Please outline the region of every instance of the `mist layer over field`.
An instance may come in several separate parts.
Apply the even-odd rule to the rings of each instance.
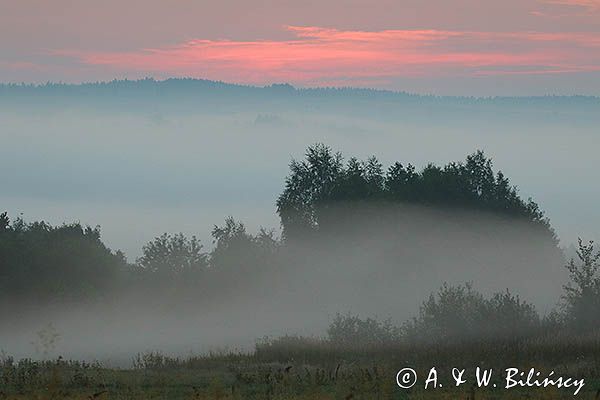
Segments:
[[[245,270],[226,273],[207,285],[200,283],[194,291],[178,290],[176,286],[159,285],[147,290],[123,290],[108,294],[103,299],[83,304],[34,306],[8,305],[0,334],[0,343],[14,355],[40,357],[42,353],[80,359],[96,359],[119,364],[128,363],[132,354],[152,350],[181,355],[226,349],[251,350],[256,339],[291,334],[322,336],[336,313],[350,313],[365,317],[390,318],[398,325],[417,315],[421,302],[444,283],[459,284],[470,281],[483,293],[510,291],[535,304],[542,315],[550,312],[560,297],[562,284],[567,281],[561,254],[541,232],[524,223],[483,213],[445,211],[413,206],[400,206],[381,211],[380,217],[396,222],[388,224],[362,218],[359,229],[339,229],[326,240],[297,242],[284,250],[274,266],[245,265]],[[44,338],[49,334],[57,334],[57,341],[44,350]]]
[[[351,155],[363,158],[376,154],[385,166],[396,160],[422,167],[431,162],[446,164],[481,148],[520,190],[521,197],[533,196],[546,212],[564,245],[572,243],[578,235],[591,238],[596,234],[600,189],[594,184],[600,164],[597,154],[600,103],[597,99],[559,98],[474,100],[454,98],[441,99],[387,94],[300,93],[289,88],[249,89],[244,95],[196,100],[176,95],[108,97],[30,94],[21,97],[2,93],[0,115],[0,209],[29,220],[46,220],[54,224],[75,220],[102,227],[102,239],[111,249],[122,249],[132,262],[140,255],[142,245],[163,232],[195,233],[210,250],[212,227],[231,215],[244,222],[252,233],[260,226],[279,228],[274,203],[282,188],[291,158],[301,158],[306,145],[320,141]],[[288,246],[275,268],[239,273],[223,279],[223,285],[200,286],[196,294],[181,293],[175,288],[157,288],[161,296],[150,291],[109,293],[99,302],[23,309],[8,303],[0,330],[0,348],[18,357],[42,355],[47,332],[58,334],[49,349],[52,355],[126,363],[133,353],[154,349],[177,354],[227,348],[250,349],[256,338],[285,334],[322,335],[336,312],[352,312],[364,316],[391,317],[397,324],[417,314],[420,303],[442,284],[471,281],[484,293],[509,290],[536,305],[542,316],[555,306],[566,278],[561,254],[528,225],[480,212],[448,211],[412,206],[381,210],[381,214],[402,212],[402,226],[359,221],[360,233],[341,229],[328,239]]]

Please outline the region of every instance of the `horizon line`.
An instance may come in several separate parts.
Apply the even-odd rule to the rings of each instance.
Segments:
[[[203,82],[250,89],[268,89],[280,87],[295,91],[305,91],[350,90],[366,92],[374,92],[384,94],[402,95],[435,98],[449,98],[483,100],[501,99],[552,98],[583,98],[600,100],[600,94],[596,95],[582,94],[561,94],[551,93],[532,95],[489,95],[485,96],[477,95],[461,95],[422,93],[372,87],[348,86],[296,86],[288,82],[275,82],[265,85],[249,84],[223,81],[204,78],[184,77],[177,77],[157,78],[148,76],[143,78],[133,79],[128,78],[105,80],[70,82],[59,81],[35,82],[0,82],[0,87],[46,88],[53,85],[67,87],[74,87],[90,85],[101,85],[130,82],[137,83],[148,81],[156,83],[163,83],[171,81],[188,81]]]

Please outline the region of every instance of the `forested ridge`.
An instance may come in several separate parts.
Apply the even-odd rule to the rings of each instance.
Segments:
[[[496,96],[484,97],[462,96],[442,96],[410,93],[401,91],[346,87],[298,88],[286,83],[276,84],[262,87],[191,78],[172,78],[160,81],[150,78],[137,80],[115,80],[104,82],[94,82],[74,84],[64,83],[30,84],[21,83],[0,84],[0,100],[9,102],[24,99],[34,103],[36,99],[46,101],[49,96],[56,100],[88,101],[95,103],[107,100],[112,100],[118,103],[122,100],[137,100],[145,102],[155,100],[194,99],[199,100],[206,99],[220,104],[219,99],[226,99],[235,103],[240,103],[250,100],[257,101],[304,100],[320,102],[331,100],[344,104],[363,100],[402,105],[416,104],[425,105],[470,106],[495,106],[508,109],[515,109],[526,106],[544,107],[560,105],[563,110],[589,107],[593,110],[600,107],[600,97],[583,95],[566,96],[554,95],[521,97]]]

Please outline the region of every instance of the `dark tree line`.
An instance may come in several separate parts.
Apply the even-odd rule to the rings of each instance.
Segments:
[[[1,213],[0,221],[0,297],[13,296],[28,298],[35,297],[40,299],[59,298],[76,298],[93,297],[109,289],[118,278],[128,267],[123,254],[119,251],[113,252],[102,243],[99,228],[85,227],[78,223],[68,224],[55,227],[42,221],[26,223],[18,217],[11,223],[7,213]]]
[[[494,173],[491,160],[480,151],[468,156],[464,162],[454,162],[442,167],[430,164],[418,172],[413,165],[397,162],[384,171],[383,166],[374,156],[364,162],[352,157],[345,164],[341,155],[321,143],[308,148],[305,159],[300,161],[293,160],[290,165],[290,174],[286,179],[284,192],[277,199],[277,207],[285,238],[292,238],[327,229],[327,224],[340,224],[344,218],[349,218],[354,210],[328,219],[328,211],[335,206],[353,204],[416,204],[444,208],[487,211],[510,217],[523,219],[547,231],[549,237],[556,238],[548,220],[533,199],[523,200],[509,180],[501,171]]]
[[[272,97],[276,99],[289,98],[306,98],[313,101],[321,99],[334,99],[340,101],[365,100],[379,100],[394,104],[419,103],[429,104],[494,105],[509,107],[531,105],[588,106],[598,107],[599,97],[578,95],[572,96],[495,97],[467,97],[426,95],[375,89],[344,87],[296,88],[289,84],[277,84],[261,87],[190,78],[172,78],[160,81],[150,78],[135,80],[116,80],[75,84],[61,83],[29,84],[21,83],[0,84],[0,97],[7,97],[13,99],[19,96],[41,97],[52,96],[71,96],[75,98],[112,97],[138,98],[149,97],[160,98],[164,96],[175,97],[212,98],[226,96],[233,100],[262,99]]]
[[[28,302],[97,300],[110,297],[114,290],[155,289],[162,286],[184,284],[191,288],[207,280],[223,278],[232,280],[243,271],[248,272],[249,267],[256,273],[259,267],[271,265],[273,256],[280,244],[270,231],[262,230],[256,235],[248,234],[244,225],[228,217],[222,227],[215,226],[212,233],[215,245],[213,251],[207,252],[196,237],[187,237],[182,234],[163,234],[143,246],[142,255],[133,263],[128,263],[123,252],[109,250],[101,240],[99,227],[94,228],[76,223],[53,226],[43,221],[26,223],[20,217],[11,222],[6,212],[0,215],[0,299],[17,299]]]
[[[468,156],[464,162],[451,163],[442,167],[431,164],[420,170],[397,162],[386,169],[374,156],[364,161],[352,158],[345,162],[340,154],[321,144],[308,147],[305,159],[291,162],[284,189],[276,202],[284,237],[277,239],[273,232],[262,229],[256,234],[250,234],[242,223],[230,218],[212,230],[213,248],[207,251],[197,238],[178,234],[162,234],[142,247],[142,256],[130,264],[121,252],[108,249],[101,240],[99,228],[85,227],[78,223],[53,226],[44,222],[27,223],[18,217],[11,221],[6,213],[0,214],[0,299],[53,301],[108,298],[114,290],[148,289],[154,291],[169,285],[204,293],[220,290],[241,291],[254,278],[299,265],[294,263],[296,241],[306,243],[306,239],[316,239],[321,249],[330,245],[325,235],[341,237],[337,245],[349,246],[343,238],[348,231],[362,232],[370,228],[363,223],[366,218],[375,228],[389,224],[402,227],[404,209],[395,207],[408,204],[437,209],[482,212],[520,221],[543,233],[550,246],[557,247],[557,240],[548,220],[535,202],[521,199],[516,189],[501,172],[495,172],[491,161],[481,151]],[[420,316],[405,331],[443,331],[449,334],[459,326],[470,326],[473,332],[483,329],[500,330],[515,324],[533,329],[539,319],[533,308],[508,292],[486,299],[467,286],[456,288],[445,287],[423,305]],[[582,328],[591,329],[600,325],[600,253],[595,252],[593,245],[579,242],[578,260],[571,261],[567,267],[572,282],[565,287],[561,322]],[[344,335],[345,330],[378,329],[378,322],[350,319],[339,321],[332,334]],[[401,249],[404,242],[394,233],[387,237]],[[311,255],[317,262],[321,253],[317,252]],[[498,324],[490,324],[490,314]]]

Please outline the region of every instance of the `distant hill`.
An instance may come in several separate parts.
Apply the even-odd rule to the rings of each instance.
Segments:
[[[275,97],[280,98],[346,98],[350,97],[356,99],[364,98],[397,102],[415,101],[433,103],[441,103],[448,102],[468,104],[512,104],[516,102],[524,104],[579,104],[600,105],[600,97],[579,95],[571,96],[556,95],[521,97],[509,97],[503,96],[487,97],[443,96],[413,94],[409,92],[347,87],[297,88],[287,83],[264,86],[253,86],[190,78],[173,78],[162,80],[147,78],[139,80],[115,80],[107,82],[99,82],[75,84],[61,83],[31,84],[0,84],[0,96],[4,98],[14,96],[88,96],[127,97],[149,96],[159,98],[166,96],[189,96],[201,98],[207,96],[252,96],[267,98]]]
[[[60,83],[32,84],[0,84],[0,103],[4,108],[41,107],[57,108],[72,107],[90,107],[96,110],[107,109],[111,111],[194,112],[215,112],[222,113],[244,111],[273,112],[284,111],[341,113],[354,115],[367,114],[371,117],[389,118],[399,113],[412,117],[415,112],[427,115],[432,112],[441,117],[455,118],[462,112],[488,112],[488,116],[498,113],[542,113],[548,115],[569,113],[585,116],[600,113],[600,97],[582,96],[490,97],[464,97],[423,95],[383,90],[356,88],[296,88],[288,84],[275,84],[263,87],[234,84],[200,79],[174,78],[160,81],[148,78],[140,80],[115,80],[108,82],[73,84]]]

